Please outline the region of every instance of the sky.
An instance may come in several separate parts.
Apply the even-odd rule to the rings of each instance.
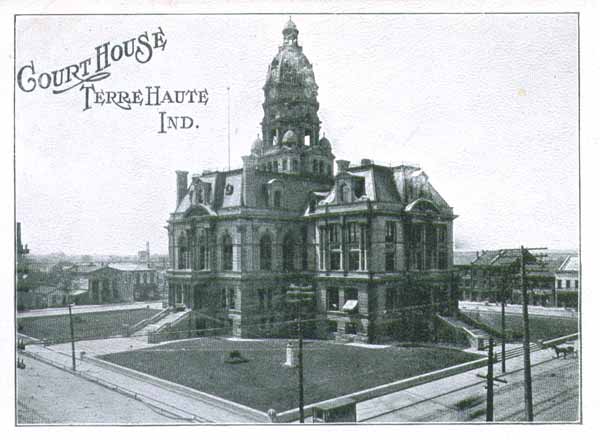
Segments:
[[[577,16],[564,14],[487,15],[299,15],[292,17],[300,32],[299,41],[313,66],[318,87],[322,130],[331,142],[335,156],[356,163],[367,157],[382,165],[416,163],[426,171],[432,183],[459,216],[454,223],[455,248],[461,250],[525,246],[570,249],[578,247],[578,107]],[[96,47],[110,41],[111,47],[145,32],[163,30],[167,44],[143,64],[126,57],[108,67],[109,77],[93,84],[97,91],[132,91],[155,85],[166,90],[207,89],[208,104],[171,104],[160,106],[134,106],[131,110],[95,105],[84,111],[84,91],[76,88],[59,95],[38,87],[33,92],[16,91],[16,217],[22,224],[23,238],[34,253],[101,254],[134,254],[149,241],[152,253],[167,253],[166,220],[175,207],[175,170],[227,169],[227,87],[230,87],[231,166],[237,169],[260,130],[264,84],[267,68],[282,41],[281,31],[288,17],[283,15],[209,16],[56,16],[17,18],[16,71],[33,60],[37,76],[91,58],[94,66]],[[160,134],[160,110],[174,116],[191,116],[195,126]]]

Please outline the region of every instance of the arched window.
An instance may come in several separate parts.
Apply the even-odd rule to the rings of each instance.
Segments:
[[[228,271],[233,270],[233,247],[232,240],[229,234],[225,234],[222,239],[222,266],[224,271]]]
[[[350,201],[350,189],[348,185],[346,184],[341,184],[340,187],[340,202],[343,203],[349,203]]]
[[[281,191],[275,191],[273,195],[274,203],[273,203],[275,208],[281,208]]]
[[[289,272],[295,270],[295,243],[292,235],[288,233],[284,238],[282,247],[283,261],[283,270]]]
[[[188,266],[188,254],[187,241],[184,235],[180,235],[178,242],[178,262],[177,269],[186,269]]]
[[[260,239],[260,245],[259,243],[260,251],[260,270],[271,270],[272,266],[272,241],[270,235],[266,234]]]

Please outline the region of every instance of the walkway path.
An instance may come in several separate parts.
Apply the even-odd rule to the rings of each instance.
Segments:
[[[72,307],[72,313],[76,314],[80,313],[101,312],[117,310],[124,310],[145,308],[148,307],[154,309],[162,309],[162,301],[152,301],[150,302],[142,302],[109,304],[93,305],[77,305]],[[44,316],[59,315],[65,315],[69,313],[68,307],[61,307],[59,308],[36,309],[17,313],[17,318]]]
[[[570,309],[551,307],[533,306],[529,305],[528,310],[528,314],[533,315],[559,317],[577,319],[578,315],[577,311]],[[501,312],[501,304],[479,302],[463,301],[459,301],[459,308],[463,310],[473,310],[493,312]],[[507,304],[504,311],[508,314],[522,314],[522,305],[516,304]]]
[[[170,414],[174,414],[182,419],[193,420],[202,423],[256,423],[258,420],[226,408],[222,408],[189,395],[169,389],[139,378],[127,375],[99,366],[84,359],[80,359],[80,349],[85,348],[96,354],[111,351],[124,351],[132,348],[125,348],[128,344],[136,348],[142,348],[148,345],[139,338],[118,338],[108,344],[106,340],[88,341],[76,343],[77,355],[76,363],[77,373],[89,379],[103,383],[110,387],[115,388],[128,395],[135,395],[137,399],[153,405]],[[61,344],[56,346],[28,345],[25,354],[33,355],[37,360],[42,360],[70,371],[72,364],[72,358],[70,354],[70,344]],[[114,344],[119,340],[119,348]]]

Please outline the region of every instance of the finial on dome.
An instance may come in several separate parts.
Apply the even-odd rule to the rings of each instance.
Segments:
[[[284,45],[289,46],[297,46],[297,38],[299,32],[295,24],[292,20],[290,16],[282,32],[284,36]]]

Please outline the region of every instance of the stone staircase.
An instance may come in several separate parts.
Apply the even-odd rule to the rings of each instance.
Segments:
[[[158,332],[184,318],[191,311],[186,309],[186,310],[177,312],[171,311],[164,316],[159,320],[142,328],[135,332],[133,336],[145,336],[151,333]]]
[[[479,350],[483,350],[486,345],[486,341],[490,338],[490,334],[483,330],[461,320],[456,318],[438,315],[438,317],[444,321],[449,325],[463,332],[467,337],[470,343],[472,348]]]

